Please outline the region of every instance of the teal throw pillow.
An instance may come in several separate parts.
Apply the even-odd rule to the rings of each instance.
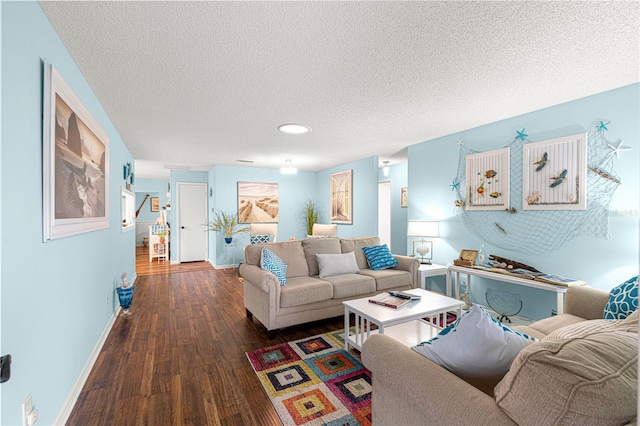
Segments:
[[[606,305],[605,304],[603,319],[624,319],[638,309],[638,276],[635,276],[618,286],[612,289],[609,294],[609,299]]]
[[[372,270],[379,270],[386,269],[398,266],[398,262],[394,258],[386,244],[378,246],[374,246],[362,247],[364,253],[369,265]]]
[[[287,266],[276,254],[264,247],[263,246],[261,254],[261,268],[273,273],[277,278],[282,285],[286,285],[286,276]]]
[[[253,244],[268,243],[273,241],[273,236],[269,234],[251,234],[250,237],[250,244]]]

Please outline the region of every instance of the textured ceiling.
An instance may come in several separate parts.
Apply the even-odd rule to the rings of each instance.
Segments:
[[[160,177],[165,164],[190,166],[195,170],[206,170],[213,165],[242,165],[271,168],[281,167],[288,158],[301,170],[315,171],[371,156],[397,162],[409,145],[640,81],[639,2],[131,2],[39,2],[135,158],[137,177]],[[292,136],[279,133],[276,126],[292,122],[306,124],[313,130],[304,136]]]

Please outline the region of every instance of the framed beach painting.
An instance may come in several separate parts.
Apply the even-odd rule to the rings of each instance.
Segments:
[[[109,176],[109,152],[108,137],[83,104],[51,64],[45,64],[44,76],[43,177],[43,237],[45,241],[86,232],[107,228],[109,224],[108,212],[109,208],[108,188]]]
[[[239,223],[271,223],[278,222],[279,209],[278,194],[278,183],[252,182],[242,182],[238,181],[238,209]]]
[[[509,208],[509,148],[507,148],[467,155],[466,158],[466,195],[467,199],[466,210],[503,210]]]
[[[151,197],[151,205],[150,203],[151,212],[159,212],[159,197]]]
[[[587,132],[523,145],[523,210],[587,210]]]
[[[335,173],[330,176],[330,190],[331,194],[330,207],[331,223],[344,224],[352,224],[353,217],[352,212],[353,201],[352,200],[352,170],[349,170]]]

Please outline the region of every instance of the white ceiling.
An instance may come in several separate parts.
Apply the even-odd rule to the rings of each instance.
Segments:
[[[395,162],[403,158],[409,145],[640,81],[639,2],[193,2],[43,2],[39,2],[136,160],[136,177],[166,177],[165,164],[189,166],[194,170],[208,170],[213,164],[278,168],[289,158],[301,170],[316,171],[371,156]],[[294,137],[277,132],[277,125],[294,122],[311,126],[311,133]]]

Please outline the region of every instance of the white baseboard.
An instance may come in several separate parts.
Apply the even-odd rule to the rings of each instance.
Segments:
[[[67,397],[57,416],[53,422],[53,425],[57,425],[64,426],[67,422],[70,415],[85,384],[88,377],[104,345],[121,310],[119,305],[114,312],[98,340],[74,385],[71,391]],[[130,282],[134,283],[138,275],[134,274],[133,280]]]

